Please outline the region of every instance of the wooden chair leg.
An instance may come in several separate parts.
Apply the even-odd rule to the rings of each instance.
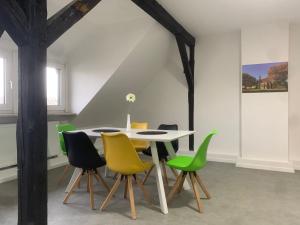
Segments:
[[[60,185],[64,179],[67,173],[71,166],[70,165],[69,163],[68,165],[66,165],[63,172],[58,181],[58,185]]]
[[[114,180],[116,180],[118,175],[118,173],[115,173],[113,177]]]
[[[196,172],[192,173],[194,174],[194,176],[196,179],[199,185],[205,194],[207,198],[207,199],[211,199],[211,196],[209,192],[208,192],[206,187],[200,178],[200,177]]]
[[[152,171],[155,165],[153,165],[149,170],[143,180],[142,183],[144,185],[148,179],[148,178]]]
[[[94,173],[94,175],[98,182],[104,186],[108,192],[110,192],[110,188],[109,187],[103,178],[99,173]]]
[[[167,190],[169,186],[167,173],[165,160],[163,160],[161,161],[162,165],[163,175],[164,183]]]
[[[128,178],[126,175],[125,179],[125,183],[124,192],[124,199],[127,199],[128,189]]]
[[[196,182],[196,178],[195,178],[193,173],[191,172],[189,172],[189,174],[191,181],[192,186],[194,194],[198,207],[199,212],[202,213],[203,211],[203,206],[200,200],[200,195],[198,191],[196,184],[195,186]]]
[[[64,204],[66,204],[69,198],[73,192],[74,190],[77,186],[79,182],[82,177],[82,173],[80,173],[75,180],[72,186],[71,187],[70,191],[67,193],[63,201]]]
[[[179,185],[179,189],[178,187],[177,193],[181,193],[182,191],[184,182],[187,175],[187,172],[184,172],[183,175],[183,179],[182,177],[181,181]]]
[[[178,173],[176,169],[172,168],[170,168],[175,178],[179,177],[178,176]]]
[[[128,189],[130,202],[131,210],[131,215],[132,219],[136,220],[135,219],[137,218],[136,213],[134,198],[133,188],[132,183],[132,177],[130,176],[128,176]]]
[[[100,210],[102,210],[106,208],[107,206],[107,205],[117,190],[120,184],[121,180],[121,174],[119,174],[116,181],[110,191],[104,202],[102,204],[100,208]]]
[[[181,172],[179,176],[177,178],[175,183],[173,187],[169,193],[167,197],[167,201],[170,202],[176,193],[179,187],[179,185],[183,177],[183,172]]]
[[[89,185],[89,180],[90,178],[88,170],[86,173],[87,175],[87,192],[90,192]]]
[[[139,179],[139,178],[136,177],[136,180],[137,184],[139,187],[143,192],[145,198],[149,204],[152,204],[149,193]]]
[[[89,180],[88,178],[89,182],[90,200],[90,205],[91,209],[94,209],[94,196],[93,181],[93,173],[94,172],[90,171],[88,172]]]

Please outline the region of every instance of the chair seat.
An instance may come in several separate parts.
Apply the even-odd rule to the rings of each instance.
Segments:
[[[193,157],[189,156],[178,156],[168,161],[167,164],[169,167],[180,170],[189,172],[192,171],[198,170],[200,168],[204,166],[205,165],[201,165],[197,168],[192,167],[190,166],[193,160]]]
[[[151,162],[143,161],[143,165],[142,167],[133,165],[128,165],[126,169],[126,170],[121,169],[117,171],[118,170],[114,170],[110,168],[108,168],[114,172],[119,173],[125,175],[131,175],[141,173],[149,170],[153,165],[153,163]]]
[[[167,164],[169,166],[172,168],[183,170],[181,169],[188,167],[192,161],[193,159],[193,157],[187,156],[178,156],[168,161]]]

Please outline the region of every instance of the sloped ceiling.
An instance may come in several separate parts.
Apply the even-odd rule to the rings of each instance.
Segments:
[[[300,1],[298,0],[214,0],[186,0],[182,1],[166,0],[158,0],[185,28],[196,37],[214,33],[221,33],[240,29],[241,27],[276,22],[281,22],[300,23]],[[92,11],[77,24],[73,27],[54,44],[51,49],[56,50],[60,54],[67,52],[83,40],[85,36],[93,32],[99,28],[97,32],[101,32],[101,26],[111,24],[134,20],[145,19],[153,20],[148,15],[139,8],[130,0],[102,0]],[[49,17],[72,0],[48,0],[48,13]]]
[[[244,26],[258,25],[265,23],[283,22],[298,23],[300,22],[300,16],[299,12],[300,8],[300,0],[186,0],[182,1],[166,0],[159,0],[160,3],[174,16],[192,33],[197,37],[203,35],[226,32],[239,29]]]
[[[100,35],[104,32],[102,27],[111,27],[111,29],[114,29],[114,24],[125,23],[130,21],[139,20],[150,20],[152,19],[148,16],[134,4],[129,0],[102,0],[99,4],[84,17],[56,41],[51,47],[51,51],[57,55],[64,55],[68,56],[72,50],[82,43],[85,42],[86,38],[92,35],[95,36]],[[48,17],[51,17],[54,13],[58,11],[66,5],[72,1],[70,0],[48,0]]]

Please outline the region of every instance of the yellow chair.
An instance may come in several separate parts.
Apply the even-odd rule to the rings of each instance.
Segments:
[[[106,166],[112,171],[118,174],[117,179],[112,188],[110,192],[101,206],[100,211],[106,208],[109,202],[119,187],[122,180],[126,181],[125,182],[125,187],[124,198],[127,198],[127,194],[129,194],[130,203],[131,209],[131,215],[132,219],[136,219],[136,212],[135,208],[133,191],[132,182],[132,178],[134,178],[137,184],[143,192],[146,199],[150,202],[148,193],[136,175],[137,173],[141,173],[150,169],[154,165],[149,162],[144,162],[139,158],[138,154],[135,149],[128,137],[124,133],[104,134],[103,132],[102,137],[104,149],[104,153],[106,160]]]
[[[141,152],[147,149],[150,145],[150,143],[146,141],[136,140],[131,140],[131,141],[133,145],[136,150],[136,151]],[[148,123],[146,122],[132,122],[131,124],[131,128],[134,129],[148,129]]]

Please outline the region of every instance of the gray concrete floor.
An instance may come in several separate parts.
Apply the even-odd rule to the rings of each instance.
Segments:
[[[131,224],[138,225],[168,224],[177,225],[181,224],[198,225],[200,224],[207,225],[300,225],[300,173],[292,174],[236,168],[233,164],[213,163],[208,163],[208,166],[199,173],[212,195],[212,200],[202,200],[206,210],[201,215],[195,211],[196,205],[191,191],[185,191],[179,195],[169,205],[169,215],[161,215],[158,204],[158,198],[154,176],[150,177],[149,182],[145,185],[152,195],[153,205],[149,205],[143,199],[141,191],[135,187],[135,192],[137,212],[138,217],[136,221],[130,220],[130,211],[129,202],[123,199],[123,187],[118,192],[105,211],[93,210],[89,210],[89,197],[83,182],[82,188],[76,191],[71,197],[67,205],[62,205],[62,200],[64,196],[64,189],[67,181],[58,187],[57,180],[63,168],[56,169],[49,172],[49,187],[48,220],[50,225],[116,225],[127,225]],[[17,224],[17,183],[14,181],[9,183],[0,184],[0,225],[13,225]],[[95,202],[97,207],[104,200],[106,193],[102,187],[95,183]],[[114,180],[107,178],[107,181],[111,186]]]

